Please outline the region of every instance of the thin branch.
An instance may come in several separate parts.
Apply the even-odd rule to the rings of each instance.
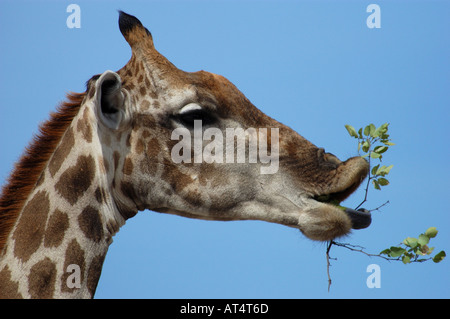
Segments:
[[[369,169],[369,175],[368,177],[366,186],[365,191],[365,195],[363,201],[354,209],[356,210],[362,206],[367,200],[368,193],[370,184],[371,179],[372,180],[371,172]],[[370,164],[371,158],[370,153],[372,152],[369,152],[368,161],[369,167],[371,167]]]
[[[374,209],[368,211],[371,211],[369,212],[378,211],[383,207],[390,203],[389,200],[387,201],[381,205]]]
[[[362,253],[370,257],[379,257],[389,261],[392,260],[399,260],[399,258],[386,257],[379,254],[374,254],[368,253],[364,251],[365,247],[360,246],[358,245],[354,245],[347,243],[341,243],[333,241],[332,244],[337,245],[335,246],[343,247],[352,251],[354,251]]]
[[[329,269],[330,267],[330,257],[329,253],[332,245],[333,245],[333,241],[329,241],[327,245],[326,256],[327,263],[327,267],[328,285],[328,292],[330,291],[330,287],[332,282]]]

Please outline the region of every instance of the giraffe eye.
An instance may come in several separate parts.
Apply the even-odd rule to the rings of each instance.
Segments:
[[[188,128],[194,128],[194,121],[197,120],[202,121],[202,126],[211,125],[217,121],[216,117],[209,112],[200,107],[198,104],[191,103],[182,108],[182,110],[175,117],[176,120],[183,125]]]

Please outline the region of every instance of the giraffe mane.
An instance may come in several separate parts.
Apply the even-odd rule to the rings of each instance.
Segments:
[[[81,93],[74,93],[72,92],[67,94],[67,100],[61,103],[58,107],[56,111],[51,113],[49,119],[39,126],[39,132],[35,135],[15,166],[11,174],[2,188],[0,195],[0,253],[2,252],[7,240],[9,234],[26,200],[38,181],[44,168],[69,125],[77,114],[87,92]]]

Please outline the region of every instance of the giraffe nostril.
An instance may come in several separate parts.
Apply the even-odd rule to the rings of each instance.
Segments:
[[[324,160],[337,166],[341,164],[342,162],[334,155],[330,153],[325,153],[324,156]]]
[[[321,147],[318,151],[318,157],[321,162],[325,165],[328,166],[332,166],[333,168],[337,168],[342,163],[334,154],[330,153],[326,153],[324,149],[322,148]]]

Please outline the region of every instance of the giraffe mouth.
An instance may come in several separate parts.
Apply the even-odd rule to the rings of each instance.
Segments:
[[[350,218],[352,222],[352,229],[363,229],[368,227],[371,223],[371,215],[370,211],[363,208],[355,209],[343,206],[339,203],[354,191],[353,187],[351,187],[346,190],[342,192],[334,193],[323,195],[317,195],[311,198],[318,202],[336,207],[346,213]]]

